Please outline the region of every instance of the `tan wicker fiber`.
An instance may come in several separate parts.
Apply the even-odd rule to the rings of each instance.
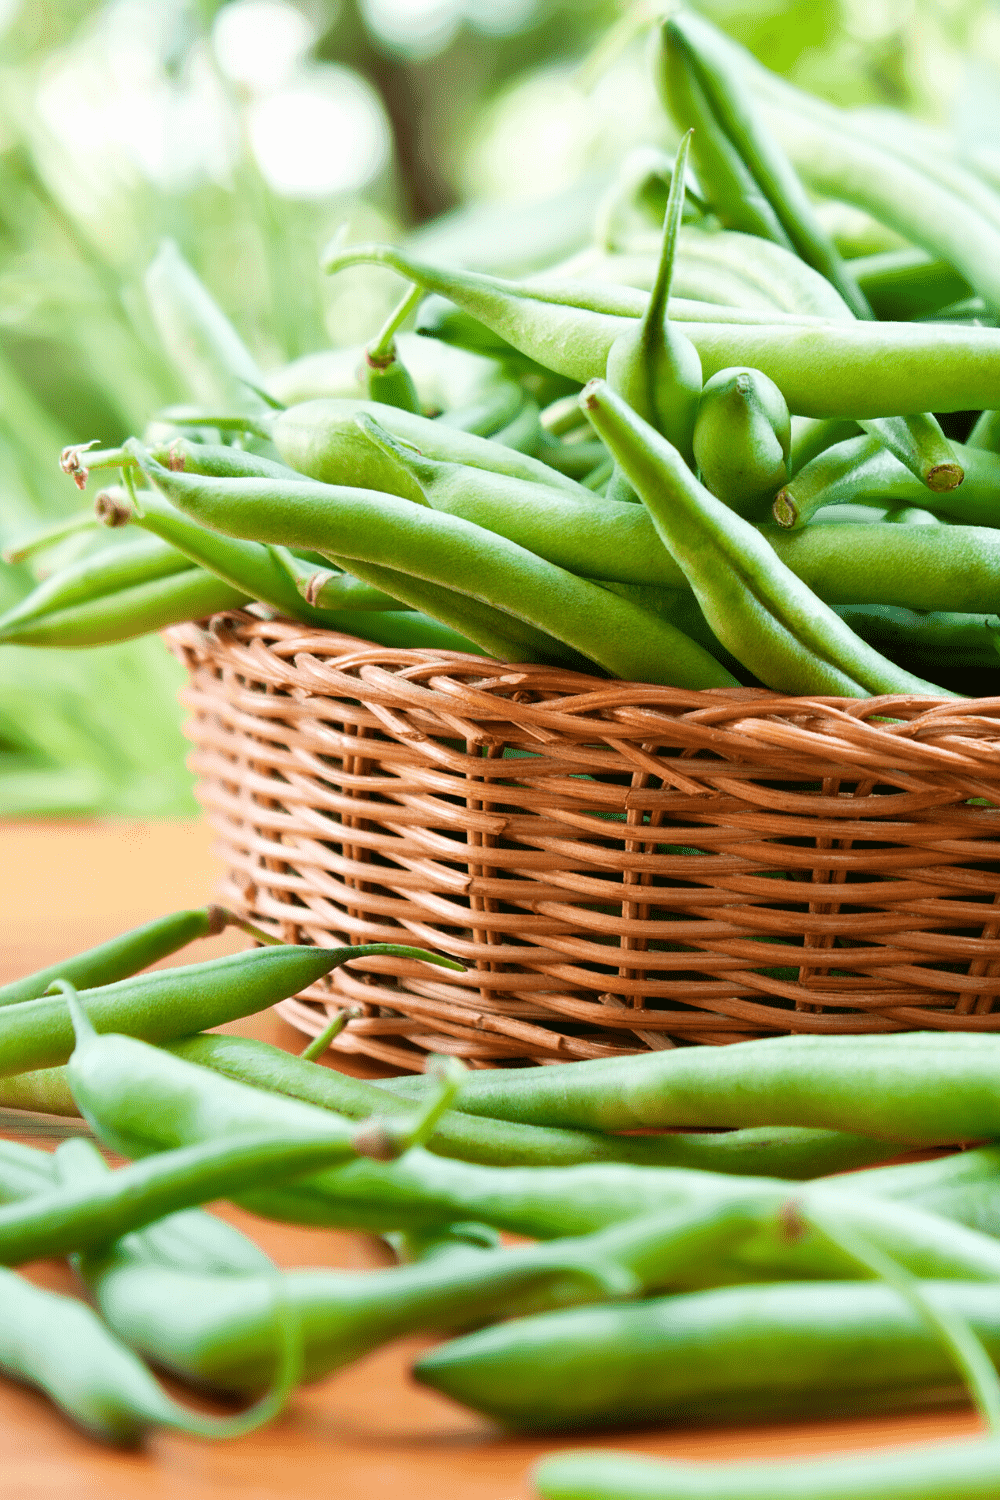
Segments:
[[[922,1028],[1000,1030],[1000,699],[803,699],[750,689],[697,692],[615,681],[447,652],[387,649],[358,639],[238,613],[168,631],[167,640],[191,671],[186,703],[200,796],[229,868],[222,899],[286,941],[326,944],[385,941],[417,944],[460,958],[465,974],[386,957],[347,967],[282,1009],[303,1031],[315,1034],[344,1002],[364,1005],[336,1045],[417,1070],[429,1050],[457,1053],[473,1065],[558,1061],[695,1042],[716,1044],[785,1032],[848,1033]]]

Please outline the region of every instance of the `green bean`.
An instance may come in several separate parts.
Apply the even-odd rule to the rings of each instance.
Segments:
[[[658,533],[684,571],[712,629],[724,646],[768,686],[793,693],[820,692],[854,696],[896,692],[941,693],[938,689],[898,667],[865,644],[789,570],[784,567],[759,533],[699,484],[675,449],[627,407],[604,382],[594,381],[580,398],[593,424],[649,510]]]
[[[192,561],[249,597],[270,605],[286,616],[320,628],[338,628],[339,621],[336,613],[314,607],[305,600],[284,568],[267,548],[256,543],[223,536],[197,524],[155,492],[135,492],[130,496],[118,487],[100,491],[95,500],[95,512],[110,524],[118,525],[123,512],[127,521],[150,532],[177,549]]]
[[[939,526],[943,524],[940,518],[927,509],[916,506],[905,505],[892,507],[883,514],[886,522],[897,525]],[[863,518],[864,506],[851,506],[852,511],[856,513],[857,518]],[[837,512],[837,507],[827,508],[835,518]],[[873,508],[877,511],[881,508]]]
[[[436,1155],[494,1166],[554,1166],[602,1160],[698,1169],[737,1175],[750,1173],[796,1180],[864,1166],[896,1155],[896,1145],[845,1132],[792,1128],[764,1128],[704,1134],[687,1133],[648,1137],[618,1136],[511,1124],[451,1111],[442,1118],[426,1145]],[[205,1033],[164,1044],[174,1054],[254,1087],[326,1108],[356,1120],[373,1113],[398,1114],[408,1107],[395,1093],[311,1063],[252,1039]],[[0,1080],[0,1105],[66,1115],[79,1113],[63,1068],[52,1068]]]
[[[912,319],[934,311],[970,294],[972,290],[967,280],[949,264],[914,246],[901,249],[884,251],[851,260],[851,271],[879,319],[894,321]]]
[[[690,297],[706,296],[709,302],[735,303],[745,308],[755,308],[779,321],[816,317],[826,320],[851,322],[855,316],[831,283],[794,253],[769,240],[736,231],[712,231],[692,226],[681,229],[676,280],[678,292]]]
[[[776,1125],[851,1128],[863,1106],[865,1130],[879,1138],[926,1145],[981,1139],[1000,1133],[1000,1105],[992,1085],[1000,1053],[1000,1040],[988,1034],[915,1032],[895,1035],[797,1036],[770,1038],[719,1048],[686,1048],[614,1059],[590,1060],[519,1072],[513,1080],[500,1073],[471,1072],[462,1080],[457,1107],[469,1113],[567,1128],[611,1130]],[[411,1097],[427,1088],[419,1079],[385,1080],[382,1087],[403,1087]]]
[[[188,620],[197,620],[247,604],[251,596],[201,569],[188,567],[182,571],[130,587],[125,587],[38,617],[12,623],[0,622],[0,643],[65,648],[82,647],[135,638]]]
[[[995,641],[1000,622],[996,615],[961,614],[942,612],[916,612],[878,605],[839,607],[837,612],[861,638],[893,657],[900,655],[930,670],[953,667],[1000,668]]]
[[[586,1302],[620,1299],[659,1287],[670,1278],[671,1259],[677,1237],[674,1214],[636,1219],[588,1236],[514,1249],[457,1250],[418,1264],[358,1275],[324,1271],[296,1271],[283,1276],[283,1289],[302,1329],[305,1375],[316,1378],[403,1334],[423,1330],[462,1328],[488,1318]],[[195,1277],[112,1256],[84,1260],[83,1275],[110,1327],[131,1345],[182,1377],[228,1390],[254,1391],[273,1374],[276,1350],[273,1284],[263,1277]]]
[[[82,992],[81,999],[93,1023],[102,1029],[115,1028],[154,1041],[166,1041],[257,1012],[309,986],[341,964],[375,954],[395,955],[453,968],[462,966],[418,948],[378,944],[328,949],[300,945],[276,946],[243,952],[203,963],[137,975]],[[47,996],[0,1009],[0,1076],[65,1063],[72,1049],[73,1032],[64,1001],[57,996]]]
[[[786,403],[776,385],[757,370],[736,368],[717,372],[704,386],[693,435],[693,453],[702,482],[709,491],[746,518],[755,516],[787,479],[791,442],[791,425]]]
[[[322,567],[298,557],[283,547],[275,545],[268,549],[292,580],[307,603],[324,609],[385,610],[399,610],[400,604],[396,598],[359,580],[352,575],[338,568]]]
[[[232,1418],[212,1418],[182,1407],[167,1396],[140,1360],[111,1334],[91,1308],[76,1299],[38,1288],[10,1271],[0,1269],[0,1369],[43,1390],[69,1418],[93,1436],[115,1444],[134,1444],[153,1426],[210,1438],[234,1437],[257,1429],[279,1413],[298,1375],[298,1363],[295,1330],[282,1334],[283,1355],[272,1392],[248,1411]],[[278,1319],[279,1330],[289,1323],[287,1316]]]
[[[777,1420],[924,1405],[928,1399],[961,1398],[954,1371],[939,1343],[888,1286],[854,1281],[729,1287],[617,1306],[575,1308],[499,1323],[428,1351],[414,1367],[415,1379],[495,1419],[519,1428],[550,1429],[665,1422]],[[1000,1359],[1000,1301],[989,1283],[938,1281],[922,1284],[935,1303],[966,1318],[995,1358]]]
[[[909,241],[948,263],[977,291],[993,304],[1000,300],[1000,233],[995,223],[953,189],[935,180],[927,158],[918,166],[895,151],[873,141],[870,135],[853,123],[850,114],[802,93],[759,66],[746,53],[741,60],[756,95],[763,101],[769,125],[775,130],[802,176],[812,189],[865,209]],[[943,410],[924,402],[925,409]],[[973,409],[990,403],[971,403]]]
[[[634,325],[616,337],[608,353],[607,378],[611,388],[675,445],[690,462],[692,458],[692,435],[702,389],[701,363],[692,343],[669,321],[668,304],[678,234],[684,203],[684,181],[691,133],[682,140],[674,165],[663,229],[663,238],[657,274],[645,311]]]
[[[144,470],[160,491],[197,519],[255,539],[301,546],[392,568],[405,558],[406,570],[418,579],[467,594],[541,630],[615,675],[634,680],[669,681],[680,686],[732,685],[732,677],[703,650],[666,623],[518,547],[451,515],[373,492],[313,484],[282,485],[265,480],[223,481],[169,473],[142,455]]]
[[[481,400],[462,408],[452,408],[441,413],[435,420],[441,424],[484,437],[491,437],[515,419],[525,404],[525,395],[520,385],[515,380],[505,379],[498,381],[482,395]]]
[[[421,287],[412,287],[391,314],[375,339],[365,348],[364,363],[366,393],[369,399],[416,413],[421,412],[421,404],[412,378],[399,356],[394,335],[425,296]]]
[[[171,576],[191,568],[191,560],[182,553],[151,536],[123,545],[112,545],[52,573],[0,618],[0,630],[17,623],[40,619],[55,612],[149,581]]]
[[[546,445],[544,432],[539,421],[540,409],[537,402],[527,397],[511,421],[490,434],[491,440],[513,450],[537,456],[541,449],[545,449],[545,462],[550,446],[561,451],[563,444]]]
[[[41,998],[55,978],[65,978],[81,989],[107,985],[131,976],[200,938],[217,935],[229,924],[230,913],[220,906],[208,906],[200,909],[179,911],[160,917],[115,937],[104,943],[0,987],[0,1006]]]
[[[145,290],[160,339],[175,368],[196,400],[211,404],[232,402],[251,411],[266,409],[266,403],[259,394],[265,379],[234,327],[171,240],[164,240],[145,275]]]
[[[800,415],[857,419],[987,407],[995,396],[997,355],[1000,351],[1000,330],[905,323],[853,322],[806,326],[760,326],[698,322],[686,325],[707,379],[720,369],[743,364],[760,370],[781,389],[791,412]],[[380,264],[449,297],[523,351],[558,373],[583,382],[602,375],[612,341],[628,325],[619,317],[558,303],[540,301],[518,285],[468,271],[449,270],[426,264],[390,246],[360,246],[328,255],[324,268],[332,272],[358,263]]]
[[[201,1209],[184,1209],[160,1219],[119,1239],[114,1245],[93,1253],[99,1258],[112,1256],[116,1265],[167,1266],[174,1270],[223,1276],[229,1278],[275,1272],[274,1264],[255,1242],[218,1217]],[[34,1183],[19,1182],[8,1161],[0,1165],[0,1189],[5,1200],[28,1197],[56,1183],[68,1185],[105,1180],[111,1170],[95,1145],[89,1140],[78,1138],[62,1141],[53,1154],[39,1151],[31,1154],[43,1162],[34,1163]],[[77,1269],[86,1272],[78,1261]]]
[[[929,490],[883,446],[880,433],[869,437],[852,439],[829,448],[798,472],[777,496],[772,510],[778,523],[789,529],[804,525],[819,507],[847,502],[897,506],[911,504],[965,524],[990,526],[1000,518],[1000,456],[988,451],[950,444],[965,478],[959,489],[941,491]]]
[[[839,419],[826,419],[794,417],[791,424],[792,430],[791,450],[789,461],[789,474],[795,475],[814,458],[836,444],[858,435],[860,429],[856,422]]]
[[[149,448],[158,461],[172,469],[221,477],[260,477],[295,478],[296,470],[265,456],[230,446],[195,442],[176,434],[167,441],[149,442]],[[135,465],[135,460],[125,447],[87,452],[88,445],[71,445],[63,450],[60,462],[64,472],[72,476],[80,489],[84,488],[91,470],[118,469]]]
[[[761,531],[782,561],[829,604],[868,604],[874,599],[905,608],[983,613],[996,607],[996,572],[1000,565],[1000,539],[994,529],[941,526],[933,537],[891,524],[852,524],[835,528],[812,525],[792,533],[772,524]],[[434,475],[434,503],[549,560],[566,570],[607,582],[656,585],[676,590],[689,588],[684,574],[660,542],[646,510],[605,503],[588,493],[581,504],[568,503],[536,485],[496,487],[482,472],[470,473],[459,467],[436,468],[427,457],[396,447],[392,452],[409,465],[423,464],[424,483]],[[417,497],[423,496],[410,472],[406,482]]]
[[[371,402],[328,400],[306,403],[278,415],[272,426],[274,440],[283,456],[297,470],[315,480],[389,492],[415,500],[419,492],[397,489],[401,479],[396,465],[382,462],[354,424],[355,415],[366,411],[403,442],[411,443],[428,456],[461,463],[476,469],[542,483],[551,488],[579,496],[579,486],[539,460],[472,433]]]
[[[675,1463],[600,1451],[552,1456],[536,1467],[533,1478],[542,1500],[873,1500],[992,1500],[1000,1480],[1000,1440],[989,1437],[977,1440],[792,1461],[743,1464]]]
[[[616,1137],[587,1132],[553,1130],[538,1126],[516,1128],[487,1119],[451,1112],[443,1116],[426,1146],[436,1154],[496,1165],[552,1165],[604,1160],[706,1169],[739,1174],[745,1171],[782,1177],[816,1176],[885,1159],[890,1149],[882,1142],[848,1133],[810,1130],[767,1129],[704,1135],[674,1135],[659,1137]],[[354,1119],[378,1112],[398,1112],[407,1105],[384,1089],[302,1060],[261,1042],[237,1037],[204,1034],[168,1044],[173,1053],[243,1082],[330,1109]]]
[[[964,471],[935,417],[930,412],[911,416],[877,419],[863,419],[858,423],[866,433],[877,435],[885,449],[931,490],[938,492],[954,490],[964,481]]]
[[[771,137],[726,47],[718,45],[718,30],[694,14],[679,13],[660,23],[661,56],[674,62],[669,75],[676,83],[678,70],[690,77],[691,98],[700,104],[696,120],[683,111],[677,119],[683,130],[698,122],[700,135],[710,140],[719,160],[728,144],[727,165],[743,169],[726,196],[724,209],[731,210],[748,182],[756,191],[752,198],[761,227],[753,231],[789,244],[806,262],[825,275],[859,318],[872,318],[871,309],[854,278],[820,224],[799,179],[779,144]],[[765,207],[770,210],[770,221],[763,216]],[[779,233],[774,234],[771,221],[776,221]]]

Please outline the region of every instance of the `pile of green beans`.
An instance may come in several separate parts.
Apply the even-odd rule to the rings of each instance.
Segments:
[[[989,1407],[988,1355],[997,1345],[1000,1220],[996,1146],[902,1166],[875,1166],[832,1180],[823,1171],[885,1160],[900,1144],[998,1136],[992,1040],[981,1037],[784,1038],[721,1049],[689,1049],[520,1073],[465,1074],[452,1063],[421,1078],[363,1084],[255,1042],[196,1030],[247,1012],[311,974],[372,950],[292,950],[275,943],[228,959],[145,975],[130,971],[222,926],[228,914],[212,908],[173,914],[9,987],[0,1059],[24,1106],[77,1109],[101,1143],[132,1160],[111,1172],[86,1140],[66,1140],[54,1157],[0,1142],[0,1265],[12,1268],[43,1255],[71,1255],[97,1312],[37,1292],[5,1270],[0,1369],[40,1385],[73,1418],[106,1441],[137,1441],[152,1424],[221,1437],[268,1419],[300,1376],[314,1379],[406,1332],[459,1334],[417,1362],[416,1378],[508,1424],[546,1429],[725,1415],[748,1420],[792,1409],[805,1413],[858,1409],[876,1392],[889,1408],[960,1395],[962,1376]],[[196,1207],[222,1195],[274,1219],[402,1233],[418,1254],[415,1262],[375,1273],[277,1272],[252,1244]],[[265,1397],[236,1419],[200,1419],[162,1396],[140,1356],[202,1389]],[[615,1132],[667,1125],[741,1126],[727,1135],[634,1138]],[[502,1229],[541,1242],[510,1251],[495,1242]],[[849,1133],[863,1107],[878,1141]],[[60,1327],[76,1339],[73,1358],[59,1362]],[[29,1348],[17,1330],[38,1319],[42,1336]],[[25,1071],[69,1054],[68,1066]],[[78,996],[68,974],[92,986]]]
[[[672,167],[657,159],[657,230],[616,241],[612,221],[645,213],[650,173],[624,167],[588,251],[516,281],[433,263],[402,247],[333,244],[324,270],[371,263],[403,278],[398,306],[360,350],[311,356],[268,378],[173,246],[159,253],[146,280],[151,312],[189,397],[117,447],[72,446],[60,462],[78,487],[102,475],[93,513],[18,543],[29,562],[70,532],[85,550],[0,618],[0,642],[67,647],[124,638],[239,606],[392,646],[464,651],[697,690],[757,682],[789,694],[992,693],[1000,691],[1000,331],[975,319],[1000,298],[1000,196],[969,169],[928,157],[901,126],[885,140],[776,79],[703,19],[681,12],[657,24],[655,78],[682,143]],[[373,951],[448,964],[420,949],[263,947],[234,957],[146,974],[143,968],[230,919],[209,908],[173,915],[0,990],[0,1106],[81,1116],[99,1143],[130,1161],[110,1172],[86,1141],[66,1142],[52,1163],[0,1142],[0,1267],[45,1254],[70,1255],[97,1311],[34,1291],[12,1269],[0,1271],[0,1368],[41,1385],[76,1421],[112,1441],[134,1441],[153,1423],[219,1435],[265,1419],[301,1373],[314,1379],[405,1331],[459,1335],[419,1360],[416,1378],[507,1424],[538,1429],[857,1410],[877,1397],[891,1408],[971,1391],[993,1436],[961,1448],[760,1470],[657,1466],[611,1454],[550,1459],[537,1473],[541,1494],[560,1498],[755,1496],[984,1500],[1000,1487],[1000,1341],[999,1040],[986,1034],[807,1036],[544,1067],[362,1083],[316,1061],[338,1025],[301,1058],[207,1029],[255,1012]],[[276,1268],[198,1207],[220,1195],[270,1219],[390,1233],[429,1254],[366,1276]],[[852,262],[825,231],[804,188],[861,206],[903,237],[904,249]],[[200,1387],[269,1396],[233,1423],[200,1420],[167,1401],[141,1357]],[[446,364],[476,350],[489,374],[431,389],[406,326],[413,315]],[[884,1166],[902,1148],[969,1145],[943,1160]],[[501,1249],[504,1230],[536,1243]]]
[[[995,300],[1000,196],[969,169],[937,160],[901,126],[890,145],[875,145],[867,128],[776,79],[703,18],[683,13],[658,23],[653,69],[668,116],[685,135],[674,166],[626,163],[597,220],[594,247],[516,281],[428,262],[400,247],[332,243],[322,260],[327,273],[367,262],[404,278],[399,305],[362,348],[308,356],[268,378],[173,245],[160,251],[146,280],[154,320],[192,404],[153,414],[147,431],[118,448],[70,447],[61,463],[81,488],[91,471],[120,470],[126,483],[97,497],[103,520],[153,534],[57,570],[0,620],[0,643],[84,646],[243,605],[393,647],[452,649],[694,689],[760,683],[790,694],[996,693],[1000,662],[988,622],[997,606],[1000,331],[960,312],[969,299]],[[850,261],[825,232],[805,187],[860,204],[909,242],[903,249]],[[454,346],[493,362],[470,377],[432,381],[412,353],[422,338],[437,340],[444,368]],[[655,200],[663,231],[611,232],[610,223],[646,214]],[[589,381],[608,381],[588,393],[581,413],[573,397]],[[21,543],[19,556],[50,544],[45,535]]]

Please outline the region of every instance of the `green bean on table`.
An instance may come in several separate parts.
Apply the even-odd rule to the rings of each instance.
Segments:
[[[468,1073],[459,1086],[457,1105],[463,1111],[530,1123],[607,1131],[649,1128],[790,1125],[846,1129],[861,1124],[873,1136],[921,1145],[980,1140],[1000,1135],[1000,1100],[993,1081],[1000,1062],[1000,1037],[988,1034],[927,1031],[892,1035],[786,1036],[735,1044],[722,1048],[685,1048],[615,1059],[598,1059],[509,1074],[503,1071]],[[422,1078],[383,1079],[381,1087],[416,1099],[429,1088]]]
[[[522,1429],[564,1429],[658,1423],[749,1422],[897,1410],[964,1398],[952,1364],[936,1339],[891,1288],[876,1283],[827,1281],[734,1286],[616,1305],[578,1307],[495,1324],[428,1351],[413,1371],[417,1380],[495,1419]],[[965,1318],[995,1359],[1000,1360],[1000,1293],[988,1282],[937,1281],[926,1284],[927,1295]]]
[[[95,1027],[130,1032],[152,1041],[168,1041],[223,1022],[256,1013],[316,982],[343,962],[375,954],[388,954],[456,968],[462,966],[421,949],[399,945],[380,944],[330,949],[296,945],[260,948],[198,964],[139,974],[80,993],[81,1004]],[[0,1077],[65,1062],[73,1049],[74,1033],[64,999],[53,994],[0,1009]],[[73,960],[69,960],[61,977],[67,977]]]
[[[494,1166],[554,1166],[603,1161],[699,1169],[739,1175],[747,1172],[790,1179],[811,1178],[887,1160],[898,1153],[898,1145],[848,1132],[803,1128],[762,1128],[712,1133],[685,1133],[655,1136],[617,1136],[596,1132],[518,1125],[448,1110],[427,1141],[427,1149],[437,1155]],[[393,1115],[406,1111],[406,1101],[387,1089],[298,1058],[260,1041],[227,1035],[205,1033],[164,1044],[173,1054],[254,1087],[319,1106],[356,1120],[373,1113]],[[79,1114],[63,1066],[0,1079],[0,1106],[70,1116]]]
[[[226,909],[218,906],[207,906],[199,909],[184,910],[162,916],[119,935],[93,948],[6,984],[0,987],[0,1006],[41,998],[55,978],[64,978],[81,989],[97,985],[107,985],[128,977],[186,946],[197,939],[218,934],[235,918]]]
[[[732,1464],[665,1462],[644,1457],[598,1451],[562,1454],[543,1461],[533,1473],[541,1500],[874,1500],[989,1500],[993,1500],[1000,1482],[1000,1442],[995,1436],[977,1440],[792,1461]]]

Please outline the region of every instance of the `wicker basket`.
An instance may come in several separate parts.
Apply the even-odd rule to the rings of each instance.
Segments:
[[[185,702],[200,796],[229,868],[222,899],[288,942],[405,941],[457,956],[469,966],[464,974],[388,958],[355,964],[280,1007],[287,1019],[313,1035],[344,1002],[364,1005],[336,1045],[419,1070],[428,1050],[453,1052],[476,1066],[588,1058],[694,1042],[717,1044],[786,1032],[853,1033],[926,1028],[1000,1031],[1000,699],[805,699],[748,689],[696,692],[614,681],[447,652],[391,650],[349,637],[236,612],[167,631],[167,641],[191,672]]]

